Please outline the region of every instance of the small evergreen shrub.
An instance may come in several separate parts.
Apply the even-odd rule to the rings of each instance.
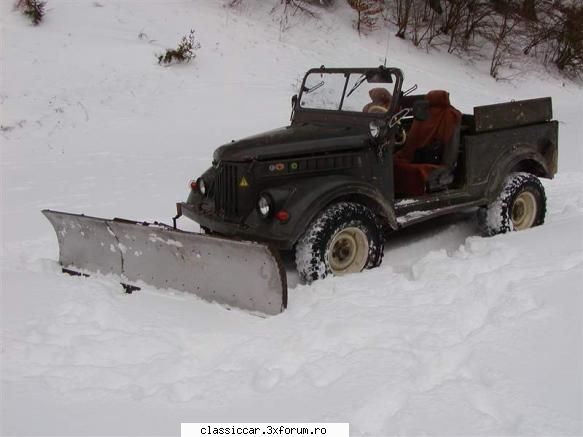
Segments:
[[[18,0],[15,7],[25,15],[30,18],[34,25],[38,25],[42,20],[45,14],[45,10],[46,2],[41,0]]]
[[[178,63],[189,62],[196,57],[196,51],[202,47],[199,42],[195,40],[195,31],[191,30],[188,36],[183,36],[181,40],[180,40],[176,49],[166,49],[165,53],[157,55],[158,64],[170,64],[174,62]]]

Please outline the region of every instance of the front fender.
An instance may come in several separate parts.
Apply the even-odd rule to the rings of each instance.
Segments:
[[[391,228],[397,229],[398,225],[392,204],[387,199],[377,188],[366,182],[349,176],[341,176],[336,175],[308,178],[282,185],[265,191],[275,199],[276,210],[285,210],[291,215],[287,223],[283,224],[274,219],[270,219],[269,225],[264,220],[264,226],[268,226],[267,233],[278,233],[285,232],[290,249],[295,244],[315,217],[329,205],[338,201],[347,200],[362,203],[371,208],[376,215],[384,218]],[[248,219],[254,222],[261,219],[255,215]],[[260,223],[253,223],[258,225],[262,227]]]

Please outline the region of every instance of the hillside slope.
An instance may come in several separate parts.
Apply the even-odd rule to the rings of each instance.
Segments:
[[[468,113],[476,105],[547,95],[553,96],[555,118],[560,121],[560,172],[556,179],[544,182],[549,201],[547,224],[534,230],[486,239],[478,236],[472,216],[459,215],[407,231],[388,242],[383,266],[370,272],[291,288],[289,309],[280,316],[263,319],[208,303],[191,296],[148,289],[127,296],[111,280],[71,278],[60,274],[56,238],[39,209],[50,208],[106,217],[116,216],[168,221],[175,203],[187,194],[187,181],[207,168],[214,148],[227,141],[288,123],[290,99],[304,70],[313,66],[377,65],[383,62],[387,36],[379,32],[361,39],[351,30],[352,11],[342,6],[319,21],[293,19],[291,29],[283,33],[265,1],[233,12],[214,0],[151,2],[50,0],[46,22],[34,29],[4,1],[0,6],[2,32],[1,139],[2,166],[1,407],[1,435],[176,435],[180,421],[313,421],[350,422],[353,435],[423,434],[434,435],[582,435],[582,397],[583,149],[583,90],[543,71],[528,72],[511,82],[494,82],[480,63],[473,64],[445,54],[423,52],[391,37],[388,63],[403,68],[407,85],[418,83],[422,91],[441,88],[451,91],[453,105]],[[203,47],[190,65],[160,67],[153,55],[172,45],[193,27]],[[181,226],[196,230],[195,225],[182,221]]]

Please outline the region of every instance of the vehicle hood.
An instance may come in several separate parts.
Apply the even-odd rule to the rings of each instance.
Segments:
[[[369,143],[369,135],[365,129],[353,126],[341,127],[334,127],[311,124],[303,124],[284,127],[259,134],[226,144],[215,150],[213,157],[214,162],[225,161],[241,161],[274,159],[333,151],[335,152],[362,147]]]

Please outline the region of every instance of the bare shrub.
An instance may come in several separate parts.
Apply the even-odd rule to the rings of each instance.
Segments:
[[[579,75],[583,73],[583,5],[579,4],[566,7],[562,10],[562,26],[559,33],[555,39],[555,51],[553,61],[561,71],[568,70]]]
[[[527,39],[523,50],[523,54],[533,54],[541,59],[546,64],[553,64],[560,70],[571,76],[583,76],[583,5],[574,3],[570,4],[548,0],[539,0],[536,11],[537,21],[531,21],[527,26]]]
[[[429,47],[434,39],[440,32],[439,26],[437,24],[437,19],[440,13],[441,8],[440,7],[436,9],[432,7],[430,2],[426,0],[413,0],[412,7],[412,12],[410,13],[411,31],[411,38],[414,45],[419,46],[423,45]]]
[[[195,32],[192,28],[188,36],[183,36],[181,40],[180,40],[176,49],[167,49],[164,54],[157,55],[158,63],[161,64],[169,64],[174,62],[178,63],[189,62],[196,57],[196,52],[201,46],[199,42],[195,40]]]
[[[537,19],[537,4],[538,0],[523,0],[522,3],[520,12],[523,17],[529,20],[536,21]]]
[[[473,39],[476,34],[483,19],[489,15],[484,12],[484,6],[491,0],[396,0],[387,3],[390,16],[398,28],[396,36],[404,39],[408,38],[417,46],[422,46],[428,48],[434,44],[446,45],[449,53],[464,51]]]
[[[355,21],[355,26],[359,34],[363,31],[370,31],[376,28],[377,23],[383,8],[383,0],[348,0],[348,4],[357,12],[357,18]]]
[[[514,14],[511,8],[507,7],[500,18],[497,16],[492,19],[492,23],[485,33],[485,35],[494,45],[490,65],[490,75],[494,78],[499,78],[499,73],[500,67],[506,65],[509,58],[513,51],[513,41],[512,34],[516,27],[519,23],[519,19]]]
[[[354,21],[355,27],[359,34],[373,30],[380,26],[380,20],[389,21],[397,26],[396,37],[411,40],[416,47],[444,47],[449,53],[474,57],[485,57],[485,50],[490,50],[490,74],[500,80],[500,69],[522,53],[549,65],[553,65],[565,74],[583,76],[583,0],[346,0],[357,15]],[[305,16],[318,17],[321,9],[333,4],[335,0],[270,0],[277,4],[271,12],[279,12],[280,34],[291,26],[291,16]],[[241,4],[249,0],[226,0],[231,7]]]
[[[304,0],[305,3],[310,4],[316,6],[323,7],[325,8],[331,6],[335,3],[335,0]]]
[[[407,28],[409,24],[411,8],[413,5],[413,0],[395,0],[396,23],[398,28],[396,35],[398,37],[404,39],[406,34]]]
[[[291,19],[294,17],[303,18],[301,17],[318,18],[319,16],[318,12],[314,9],[313,1],[309,0],[280,0],[280,3],[271,10],[272,14],[280,13],[278,19],[280,30],[280,39],[283,33],[291,27]]]
[[[490,0],[448,0],[445,5],[441,30],[443,34],[447,36],[447,49],[449,53],[457,53],[469,50],[477,35],[481,33],[487,25],[486,21],[492,14],[492,6]]]
[[[319,15],[315,12],[311,6],[315,3],[309,0],[280,0],[281,4],[285,7],[283,9],[285,14],[295,15],[299,13],[315,18]]]
[[[487,21],[493,12],[487,1],[481,0],[467,0],[467,11],[462,19],[463,31],[463,37],[461,41],[461,47],[465,50],[467,50],[475,40],[476,35],[479,35],[487,25]]]
[[[15,6],[19,10],[31,20],[34,25],[38,25],[42,20],[45,14],[45,10],[46,2],[41,0],[18,0]]]
[[[288,4],[298,9],[298,10],[305,9],[303,10],[310,13],[313,12],[308,9],[309,6],[323,7],[324,8],[331,6],[335,3],[335,0],[280,0],[282,4],[286,5]],[[236,7],[242,5],[246,0],[227,0],[226,5],[228,7]]]

